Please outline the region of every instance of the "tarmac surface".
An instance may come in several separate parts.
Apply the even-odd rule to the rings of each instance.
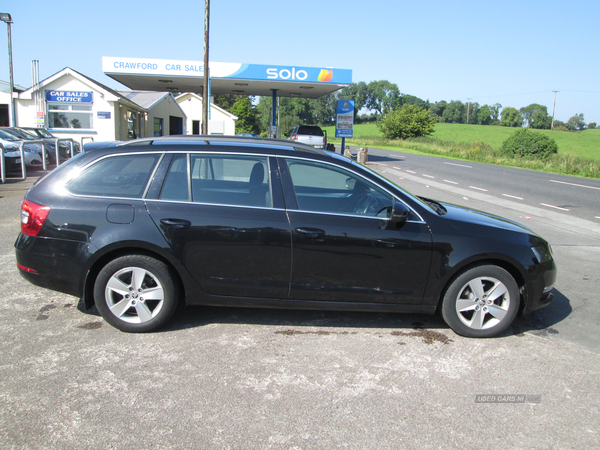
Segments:
[[[20,277],[15,264],[13,243],[19,232],[20,203],[33,178],[21,182],[10,182],[0,186],[0,448],[7,449],[196,449],[447,449],[452,448],[567,449],[600,448],[600,348],[597,344],[598,323],[584,322],[598,310],[595,300],[598,273],[583,274],[590,267],[599,267],[598,235],[562,230],[533,215],[527,224],[552,242],[559,267],[556,302],[532,317],[520,319],[503,336],[492,339],[468,339],[455,335],[438,316],[204,307],[185,308],[160,332],[149,334],[124,334],[106,324],[94,309],[83,312],[77,298],[33,286]],[[404,180],[413,192],[437,189],[408,177]],[[481,209],[502,213],[487,200],[470,199]],[[461,200],[455,192],[437,190],[440,200]],[[589,283],[582,285],[581,276],[587,276]]]

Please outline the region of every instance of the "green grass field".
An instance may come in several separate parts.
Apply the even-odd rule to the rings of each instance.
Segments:
[[[435,127],[435,131],[430,137],[444,141],[459,143],[467,143],[484,142],[494,148],[499,149],[504,141],[514,132],[515,128],[496,126],[490,126],[437,123]],[[559,148],[559,154],[574,156],[585,158],[600,160],[600,129],[569,132],[549,130],[537,130],[555,139]],[[353,145],[361,145],[360,140],[364,139],[373,140],[382,138],[382,134],[375,124],[359,124],[354,127],[354,139],[348,142]],[[335,127],[325,127],[329,137],[335,136]],[[339,143],[342,139],[333,139],[333,141]]]

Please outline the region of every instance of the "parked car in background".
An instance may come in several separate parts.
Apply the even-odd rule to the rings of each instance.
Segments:
[[[42,158],[44,151],[40,144],[25,144],[23,147],[26,166],[32,168],[39,168],[43,167]],[[19,138],[19,136],[9,131],[7,127],[0,127],[0,142],[6,150],[7,148],[9,152],[15,152],[20,155],[20,145],[23,140]]]
[[[324,149],[326,148],[326,136],[323,130],[317,126],[300,125],[291,129],[286,138],[295,142],[309,145],[315,148]]]
[[[501,217],[421,197],[416,197],[362,165],[341,156],[285,140],[205,136],[199,137],[172,136],[92,145],[36,183],[26,194],[22,207],[21,231],[15,243],[17,265],[22,276],[34,284],[82,298],[86,307],[95,306],[106,321],[124,332],[147,332],[161,327],[171,316],[179,303],[225,306],[428,313],[439,313],[457,334],[473,337],[492,337],[506,329],[518,314],[527,314],[552,302],[556,268],[549,243],[528,228]]]
[[[2,149],[4,155],[5,173],[7,175],[20,173],[22,169],[20,152],[15,150],[11,147]]]
[[[245,137],[260,137],[260,135],[255,133],[237,133],[236,136]]]
[[[25,127],[19,127],[19,129],[23,130],[37,139],[43,139],[47,150],[52,154],[55,155],[55,141],[59,138],[55,136],[45,128]],[[63,161],[71,157],[71,150],[69,144],[64,141],[59,142],[60,155],[61,161]],[[73,146],[73,155],[78,154],[81,150],[81,146],[79,142],[72,140]]]

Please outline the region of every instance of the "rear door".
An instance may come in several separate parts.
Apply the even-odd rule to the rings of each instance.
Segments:
[[[288,220],[283,204],[282,194],[274,159],[267,156],[220,153],[175,153],[165,169],[164,182],[160,190],[155,189],[154,199],[147,200],[149,213],[178,257],[206,293],[214,295],[263,298],[288,298],[291,267],[291,240]]]

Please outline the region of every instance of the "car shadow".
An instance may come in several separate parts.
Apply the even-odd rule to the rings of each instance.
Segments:
[[[505,333],[507,334],[521,335],[527,331],[539,336],[543,336],[559,334],[559,331],[553,328],[554,325],[562,321],[571,314],[573,310],[570,304],[570,300],[563,293],[556,289],[552,291],[555,297],[551,304],[526,316],[517,318]]]
[[[392,157],[380,155],[369,153],[368,158],[368,162],[386,162],[395,161],[399,162],[401,161],[405,161],[405,157]]]
[[[202,306],[181,306],[166,325],[155,332],[170,332],[206,326],[212,324],[260,325],[290,328],[281,332],[302,334],[307,332],[302,330],[309,327],[324,328],[373,328],[409,330],[450,330],[439,314],[433,315],[384,312],[322,311],[306,310]],[[560,333],[552,327],[566,318],[572,311],[569,299],[559,291],[554,289],[555,300],[549,305],[525,317],[517,317],[511,326],[497,337],[520,336],[527,332],[541,336],[553,335]],[[95,306],[88,310],[83,307],[81,299],[76,308],[85,314],[100,317]],[[325,331],[315,331],[319,334],[333,333]]]

